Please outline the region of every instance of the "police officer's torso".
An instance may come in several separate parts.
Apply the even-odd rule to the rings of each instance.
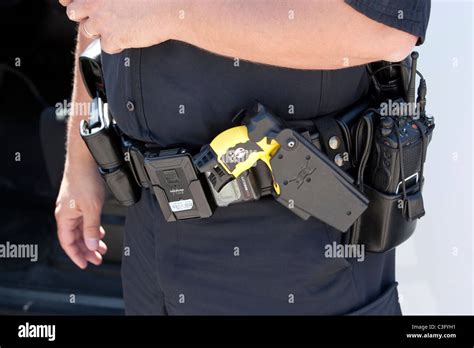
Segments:
[[[103,55],[109,104],[115,118],[123,130],[129,135],[143,140],[156,142],[165,146],[177,143],[205,144],[221,131],[232,126],[231,120],[239,110],[256,99],[272,108],[279,116],[290,119],[306,119],[344,108],[352,103],[367,92],[368,82],[365,66],[331,71],[298,70],[251,63],[232,58],[218,56],[182,42],[168,41],[159,45],[144,49],[127,50],[118,55]]]
[[[147,192],[127,223],[128,229],[149,228],[154,231],[161,285],[165,294],[186,290],[195,297],[187,310],[176,309],[175,313],[266,313],[325,314],[346,313],[367,301],[357,293],[351,265],[346,259],[333,259],[325,257],[325,246],[341,239],[339,233],[315,219],[304,221],[269,197],[261,201],[219,208],[211,218],[170,223],[164,222],[158,206]],[[168,41],[149,48],[127,50],[117,55],[102,55],[109,105],[111,111],[121,129],[131,137],[166,147],[176,144],[185,144],[196,147],[207,143],[220,132],[232,126],[232,119],[238,111],[256,99],[268,106],[278,115],[287,119],[309,119],[345,108],[367,93],[369,82],[365,66],[329,71],[307,71],[261,65],[215,55],[182,42]],[[370,289],[361,290],[368,297],[379,293],[383,282],[393,283],[393,272],[383,259],[375,259],[372,265],[366,262],[364,267],[375,277]],[[294,307],[286,307],[289,292],[297,295],[299,300]],[[239,295],[246,299],[237,303]]]

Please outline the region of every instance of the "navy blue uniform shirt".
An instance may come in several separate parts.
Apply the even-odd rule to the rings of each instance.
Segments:
[[[128,209],[124,244],[129,248],[131,254],[123,259],[123,280],[126,311],[131,314],[399,314],[394,267],[394,251],[383,254],[367,254],[363,262],[351,259],[325,257],[325,246],[341,240],[341,234],[316,219],[304,221],[270,198],[251,203],[221,208],[209,219],[194,220],[166,223],[152,194],[144,189],[140,202]],[[167,41],[153,47],[127,50],[117,55],[102,54],[110,110],[122,130],[131,137],[166,147],[175,144],[187,144],[195,147],[208,143],[220,132],[232,126],[231,121],[236,112],[256,99],[267,105],[280,116],[289,119],[310,119],[342,109],[367,94],[369,82],[365,66],[330,71],[293,69],[256,64],[231,58],[219,56],[182,42]],[[350,6],[374,20],[418,36],[419,44],[423,41],[429,17],[430,2],[421,0],[345,0]]]

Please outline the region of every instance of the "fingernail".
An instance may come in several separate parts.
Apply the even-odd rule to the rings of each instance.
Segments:
[[[85,241],[85,243],[88,249],[94,251],[98,248],[99,242],[99,240],[95,238],[86,238]]]

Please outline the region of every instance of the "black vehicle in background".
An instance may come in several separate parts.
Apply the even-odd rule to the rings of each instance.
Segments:
[[[102,265],[97,267],[91,265],[84,271],[76,267],[64,253],[58,243],[54,218],[55,201],[62,175],[65,152],[65,137],[67,117],[67,105],[70,99],[76,26],[68,20],[57,0],[1,0],[0,5],[0,29],[3,34],[0,44],[0,136],[2,147],[0,151],[0,245],[38,245],[38,259],[0,257],[0,314],[124,314],[120,278],[120,264],[122,252],[122,228],[124,221],[124,211],[109,197],[103,210],[102,223],[107,232],[105,240],[109,248]]]

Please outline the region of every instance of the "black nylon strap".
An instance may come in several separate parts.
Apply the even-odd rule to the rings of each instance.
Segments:
[[[341,130],[337,122],[334,117],[329,116],[317,118],[314,122],[319,133],[320,134],[321,144],[324,151],[331,160],[335,162],[336,157],[340,156],[345,160],[340,168],[344,170],[349,169],[350,165],[349,156],[345,142],[345,139]],[[337,137],[339,144],[338,148],[334,149],[329,145],[331,137]]]

